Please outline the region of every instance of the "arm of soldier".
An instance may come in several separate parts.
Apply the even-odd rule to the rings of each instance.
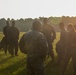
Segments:
[[[48,45],[48,44],[45,37],[43,36],[45,35],[41,35],[38,39],[38,43],[40,52],[41,52],[45,59],[47,53]]]
[[[56,33],[54,28],[52,26],[52,30],[53,34],[52,36],[52,40],[53,42],[55,38],[56,40]]]
[[[20,33],[18,29],[18,31],[18,41],[19,39],[19,35]]]
[[[18,29],[17,28],[18,37],[18,41],[19,39],[19,33],[20,33]]]
[[[66,35],[65,34],[63,31],[61,31],[60,36],[60,41],[62,44],[65,40]]]
[[[5,36],[5,26],[3,29],[3,33]]]

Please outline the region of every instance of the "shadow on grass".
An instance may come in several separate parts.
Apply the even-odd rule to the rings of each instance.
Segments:
[[[0,64],[2,64],[6,62],[13,57],[8,57],[0,61]]]
[[[5,68],[0,70],[0,75],[27,75],[26,72],[26,59],[25,58],[21,60],[16,62],[9,66]],[[46,67],[46,75],[60,75],[59,72],[60,74],[59,69],[59,65],[58,67],[55,63],[57,60],[57,58],[55,58],[55,62],[53,62],[50,60],[47,59],[45,60],[49,62],[44,64],[46,64],[45,69]],[[66,71],[65,75],[74,75],[73,72],[72,64],[71,61]],[[8,58],[7,59],[2,61],[3,62],[4,62],[9,59],[10,59],[10,57]]]
[[[61,75],[60,72],[60,66],[58,65],[56,65],[57,57],[55,58],[55,62],[52,62],[51,60],[47,63],[45,67],[46,69],[46,75]],[[67,67],[66,72],[65,70],[65,75],[74,75],[74,72],[72,62],[70,62]],[[47,60],[46,59],[46,61],[47,61]]]
[[[26,66],[23,70],[19,71],[16,75],[27,75],[26,68]]]
[[[0,58],[2,58],[4,56],[3,51],[0,51]]]
[[[55,65],[57,64],[55,63],[57,59],[58,58],[55,58],[55,62],[51,61],[50,59],[49,61],[46,65],[46,67],[45,65],[47,75],[60,75],[59,72],[59,66]],[[46,61],[47,61],[47,60],[46,59]]]
[[[14,65],[11,65],[1,70],[0,71],[0,75],[17,75],[18,72],[21,71],[21,73],[24,68],[25,67],[26,67],[25,63],[26,65],[26,62],[24,58],[23,60],[21,60],[15,63],[12,64]],[[24,73],[27,73],[25,71],[24,71]],[[23,75],[22,72],[21,75]],[[19,74],[18,73],[18,75],[19,75]],[[24,75],[25,75],[25,74],[24,74]]]

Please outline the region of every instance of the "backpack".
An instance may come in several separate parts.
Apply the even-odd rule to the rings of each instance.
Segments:
[[[26,34],[24,34],[21,38],[19,42],[20,51],[25,54],[27,54],[27,52],[25,48],[25,38]]]
[[[63,50],[63,45],[60,40],[59,40],[56,45],[56,51],[58,55],[63,53],[64,49]]]

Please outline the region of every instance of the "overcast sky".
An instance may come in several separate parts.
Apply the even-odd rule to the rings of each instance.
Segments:
[[[43,17],[56,16],[64,16],[62,15],[69,16],[76,16],[76,0],[0,0],[0,18],[9,18],[7,17],[16,19],[19,18],[34,18],[42,16],[41,17],[45,16]]]

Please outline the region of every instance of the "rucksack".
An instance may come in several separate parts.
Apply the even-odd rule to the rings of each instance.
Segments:
[[[56,51],[58,55],[63,53],[64,50],[63,45],[60,40],[59,40],[56,45]]]
[[[27,52],[25,48],[25,40],[26,32],[21,38],[19,42],[20,51],[25,54],[27,54]]]
[[[19,42],[20,51],[25,54],[28,54],[26,53],[30,51],[30,50],[33,46],[32,45],[34,44],[30,43],[34,41],[33,39],[32,41],[28,38],[30,38],[28,35],[28,33],[25,33],[21,38]]]

